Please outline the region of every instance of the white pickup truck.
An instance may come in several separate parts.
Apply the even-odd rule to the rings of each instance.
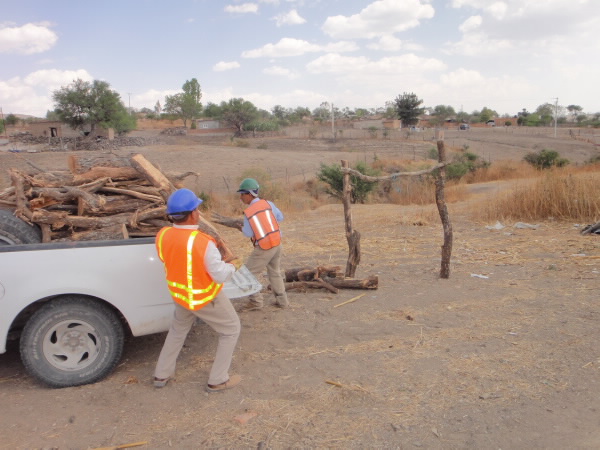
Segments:
[[[0,353],[5,353],[8,338],[19,338],[21,358],[27,371],[38,380],[52,387],[68,387],[96,382],[109,374],[120,360],[126,333],[137,336],[167,331],[170,324],[174,305],[166,286],[163,266],[156,253],[153,238],[145,238],[111,241],[88,241],[38,244],[25,242],[39,242],[38,231],[5,210],[0,210]],[[243,297],[259,291],[261,286],[246,268],[242,267],[224,286],[224,292],[231,298]]]

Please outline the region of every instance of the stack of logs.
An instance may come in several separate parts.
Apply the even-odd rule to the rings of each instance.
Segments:
[[[12,186],[0,192],[0,206],[14,208],[15,215],[27,222],[39,225],[42,231],[42,242],[73,240],[126,239],[132,237],[154,236],[161,227],[168,224],[165,205],[169,194],[191,173],[167,177],[141,154],[135,154],[130,157],[120,157],[113,154],[92,157],[70,155],[68,161],[69,171],[47,171],[37,168],[37,173],[30,174],[13,168],[9,169]]]

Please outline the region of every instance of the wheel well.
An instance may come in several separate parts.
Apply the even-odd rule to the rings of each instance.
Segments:
[[[110,309],[118,316],[123,328],[127,335],[131,335],[131,330],[127,321],[118,309],[111,304],[97,297],[81,294],[62,294],[43,298],[29,305],[17,315],[10,327],[8,335],[8,340],[18,339],[22,330],[29,319],[33,314],[46,304],[48,303],[67,296],[75,295],[83,299],[84,298],[96,303],[102,304]]]

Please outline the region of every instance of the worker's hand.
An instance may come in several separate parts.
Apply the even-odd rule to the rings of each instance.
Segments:
[[[234,258],[233,260],[229,261],[229,263],[234,265],[236,269],[236,271],[240,269],[240,268],[243,264],[243,261],[239,258]]]

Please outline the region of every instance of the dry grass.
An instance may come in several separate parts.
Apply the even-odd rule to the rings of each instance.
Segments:
[[[488,221],[509,219],[524,220],[537,220],[552,219],[586,221],[596,221],[600,216],[600,170],[590,171],[590,169],[566,168],[539,172],[537,177],[531,182],[524,182],[512,190],[487,203],[475,212],[475,219]]]
[[[524,162],[512,161],[499,161],[486,168],[481,168],[474,172],[467,174],[464,178],[464,182],[470,184],[504,180],[530,178],[538,175],[537,170],[530,165]]]

